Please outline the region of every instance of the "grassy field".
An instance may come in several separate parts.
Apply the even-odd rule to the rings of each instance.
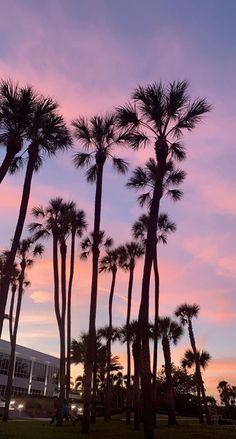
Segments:
[[[74,426],[70,424],[64,425],[62,428],[51,425],[45,421],[25,421],[17,420],[4,424],[0,422],[0,439],[81,439],[86,437],[80,433],[80,425]],[[178,425],[174,427],[168,427],[164,419],[159,420],[155,438],[160,439],[228,439],[236,437],[236,426],[222,426],[218,425],[212,426],[200,425],[194,420],[180,418],[178,421]],[[137,432],[132,431],[132,427],[128,428],[123,420],[118,417],[108,424],[100,420],[93,427],[90,435],[91,439],[103,439],[105,438],[124,439],[128,438],[135,439],[143,438],[143,431]]]

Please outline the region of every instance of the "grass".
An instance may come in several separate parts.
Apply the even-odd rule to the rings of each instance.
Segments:
[[[13,420],[5,424],[0,422],[0,439],[81,439],[87,437],[80,433],[80,425],[74,426],[70,424],[66,424],[62,428],[51,425],[46,421],[35,421]],[[236,425],[228,425],[224,426],[218,425],[211,426],[201,425],[194,419],[180,418],[176,427],[167,427],[166,420],[163,416],[159,421],[155,436],[156,439],[228,439],[236,437]],[[110,423],[106,423],[101,420],[97,421],[96,425],[92,426],[90,439],[114,439],[139,439],[143,438],[143,432],[134,432],[131,427],[126,426],[124,420],[121,420],[120,417],[115,417]]]

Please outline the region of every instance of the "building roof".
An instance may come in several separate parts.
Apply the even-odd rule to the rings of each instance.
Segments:
[[[16,344],[16,349],[15,354],[18,356],[26,358],[32,360],[36,360],[40,362],[51,364],[56,367],[59,367],[59,362],[60,364],[59,358],[58,358],[54,356],[43,353],[36,350],[32,349]],[[0,352],[10,354],[11,346],[10,342],[0,339]]]

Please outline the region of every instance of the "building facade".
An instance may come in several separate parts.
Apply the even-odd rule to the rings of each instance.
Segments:
[[[59,359],[53,356],[49,355],[18,345],[16,345],[12,395],[21,395],[54,396],[58,391],[59,363]],[[4,340],[0,340],[0,394],[4,396],[7,380],[8,371],[9,367],[10,353],[11,348],[10,343]]]

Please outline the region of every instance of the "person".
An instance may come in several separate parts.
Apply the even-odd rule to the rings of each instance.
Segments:
[[[54,413],[51,419],[50,424],[56,424],[58,417],[59,401],[57,397],[54,401]]]

